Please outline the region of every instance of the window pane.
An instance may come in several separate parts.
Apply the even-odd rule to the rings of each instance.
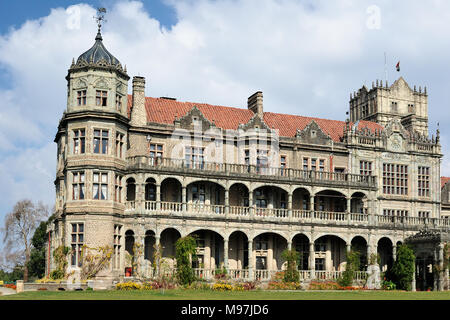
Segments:
[[[102,185],[101,190],[102,194],[101,192],[101,199],[103,200],[107,199],[107,185]]]
[[[84,232],[84,224],[79,224],[79,232]]]

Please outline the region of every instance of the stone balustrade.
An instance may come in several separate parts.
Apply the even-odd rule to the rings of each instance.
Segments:
[[[142,207],[145,214],[158,214],[177,215],[181,214],[185,216],[200,217],[205,216],[221,216],[231,220],[244,217],[254,221],[261,221],[273,219],[277,221],[296,222],[314,224],[355,225],[366,226],[387,227],[419,229],[424,227],[450,229],[450,219],[446,219],[414,217],[388,216],[357,213],[317,211],[305,210],[291,210],[279,208],[261,208],[237,206],[214,205],[199,203],[186,203],[183,210],[183,203],[177,202],[168,202],[144,201]],[[126,209],[125,214],[134,214],[139,208],[139,202],[134,201],[126,202]]]
[[[165,173],[190,174],[196,174],[200,173],[204,176],[216,176],[231,178],[251,178],[252,180],[265,179],[274,179],[283,182],[292,182],[322,185],[330,185],[344,187],[352,187],[370,189],[375,189],[377,184],[377,176],[371,176],[343,173],[305,170],[290,168],[267,167],[263,166],[240,164],[205,162],[193,162],[182,159],[160,158],[154,158],[147,156],[136,156],[127,158],[128,162],[128,169],[132,171],[140,169]]]

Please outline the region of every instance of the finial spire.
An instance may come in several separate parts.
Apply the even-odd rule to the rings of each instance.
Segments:
[[[96,20],[98,27],[98,32],[96,37],[95,40],[99,40],[102,41],[101,31],[102,23],[103,22],[107,22],[106,18],[105,20],[106,9],[104,8],[98,8],[97,11],[97,16],[94,17],[95,21]]]

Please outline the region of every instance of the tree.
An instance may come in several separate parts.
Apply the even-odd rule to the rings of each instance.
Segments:
[[[414,272],[415,258],[413,250],[406,245],[403,244],[398,247],[397,250],[396,260],[393,265],[391,272],[392,279],[398,289],[405,290],[411,290],[411,284],[414,276]]]
[[[359,271],[360,263],[360,255],[359,251],[351,250],[346,253],[346,265],[345,270],[342,275],[338,280],[338,284],[343,287],[351,286],[353,283],[354,275],[355,271]]]
[[[11,212],[6,216],[5,223],[3,230],[4,236],[3,240],[6,244],[7,250],[17,253],[18,261],[16,261],[16,265],[24,265],[24,281],[28,281],[28,265],[30,258],[32,243],[32,237],[35,230],[41,221],[48,217],[48,207],[41,203],[34,204],[31,200],[26,199],[17,202]]]
[[[42,278],[45,274],[45,258],[47,247],[48,238],[47,237],[47,227],[53,220],[55,216],[52,216],[46,221],[41,222],[35,231],[32,240],[32,247],[30,255],[30,260],[28,266],[29,276],[38,278]]]
[[[197,246],[195,238],[191,236],[187,236],[181,238],[177,240],[176,245],[176,253],[177,273],[177,277],[180,284],[185,285],[191,284],[195,279],[194,270],[193,272],[191,259],[195,259],[196,248]]]
[[[299,263],[300,255],[296,250],[289,250],[287,249],[282,252],[282,259],[287,262],[287,266],[286,270],[284,274],[284,282],[298,282],[299,280],[299,273],[297,269],[298,263]]]

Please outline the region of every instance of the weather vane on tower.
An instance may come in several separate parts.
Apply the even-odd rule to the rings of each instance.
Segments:
[[[98,32],[100,33],[101,28],[102,26],[102,22],[107,22],[106,18],[105,20],[106,8],[98,8],[97,11],[97,15],[93,17],[96,21],[98,25]]]

